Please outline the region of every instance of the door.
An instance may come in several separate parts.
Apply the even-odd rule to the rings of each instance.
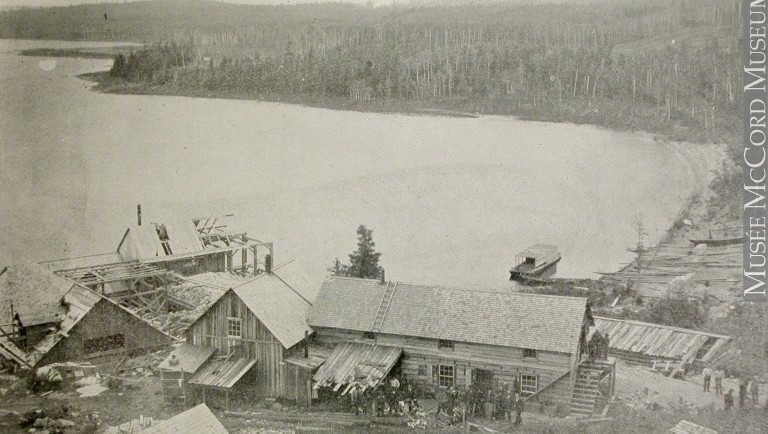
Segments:
[[[475,369],[474,372],[474,377],[473,382],[476,386],[482,390],[487,390],[492,388],[493,384],[494,376],[492,371],[487,370]]]

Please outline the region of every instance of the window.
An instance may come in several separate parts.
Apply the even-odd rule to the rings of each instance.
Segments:
[[[123,348],[125,344],[125,339],[123,333],[90,339],[84,340],[83,345],[83,351],[87,354],[91,354]]]
[[[442,340],[442,339],[438,341],[438,348],[443,349],[443,348],[448,349],[453,349],[454,347],[454,342],[449,340]]]
[[[228,318],[228,337],[233,337],[240,338],[242,337],[241,324],[241,319],[237,318]]]
[[[538,376],[534,375],[521,374],[521,378],[520,386],[522,395],[529,396],[533,394],[538,391]]]
[[[526,358],[536,358],[537,356],[537,351],[534,349],[525,348],[523,351],[523,357]]]
[[[373,332],[364,332],[363,337],[364,339],[369,340],[375,340],[375,336]]]
[[[418,365],[417,370],[417,375],[421,377],[427,377],[428,375],[428,369],[427,365]]]
[[[452,365],[439,365],[438,384],[439,386],[448,387],[453,386],[455,377],[454,368]]]

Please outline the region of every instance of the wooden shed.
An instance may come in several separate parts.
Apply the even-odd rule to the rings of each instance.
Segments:
[[[290,270],[281,270],[279,275],[275,272],[261,274],[245,284],[227,291],[199,318],[186,331],[188,344],[216,348],[216,354],[212,360],[200,368],[190,380],[190,384],[213,387],[233,387],[234,383],[229,386],[228,380],[202,374],[212,363],[225,363],[227,370],[235,371],[246,366],[253,371],[254,383],[250,393],[257,397],[297,397],[295,375],[289,375],[285,360],[293,356],[303,354],[304,349],[301,344],[312,331],[306,323],[306,314],[311,304],[309,300],[311,292],[303,280],[293,279]],[[245,375],[244,371],[236,375]],[[226,370],[222,367],[216,371]]]
[[[4,301],[13,306],[15,321],[13,325],[17,338],[6,336],[0,337],[6,347],[12,342],[21,350],[27,365],[31,367],[71,360],[86,360],[99,362],[128,353],[136,353],[162,348],[170,343],[170,337],[120,305],[88,289],[56,275],[40,265],[25,260],[16,267],[0,283]],[[45,326],[39,333],[31,334],[26,329],[31,326]]]
[[[512,384],[517,378],[522,395],[569,406],[592,318],[586,298],[534,295],[508,292],[459,289],[406,283],[339,277],[330,277],[324,282],[306,321],[316,331],[315,342],[335,348],[325,365],[332,360],[336,352],[373,352],[381,362],[378,370],[385,374],[393,365],[393,355],[401,355],[399,370],[407,380],[439,388],[454,386],[464,389],[476,384],[480,387],[494,387],[503,383]],[[340,383],[350,382],[342,372],[335,373],[323,366],[314,378],[342,391]],[[366,380],[371,385],[377,379],[373,376]],[[357,367],[360,373],[365,367],[362,361]]]
[[[701,331],[645,322],[604,317],[595,317],[596,329],[604,336],[608,335],[611,355],[629,362],[674,372],[686,368],[694,362],[709,363],[726,344],[730,340],[730,336],[711,333]]]

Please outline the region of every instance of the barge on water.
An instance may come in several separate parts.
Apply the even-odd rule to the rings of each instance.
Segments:
[[[557,271],[557,263],[560,261],[561,257],[557,246],[545,244],[537,244],[517,254],[515,258],[515,263],[510,272],[510,280],[522,281],[534,278],[540,279],[552,276]]]

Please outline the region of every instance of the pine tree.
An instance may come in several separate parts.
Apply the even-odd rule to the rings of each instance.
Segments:
[[[357,230],[358,238],[358,249],[349,255],[350,260],[350,264],[345,270],[348,277],[369,278],[378,278],[380,274],[381,270],[378,263],[381,253],[375,251],[375,243],[372,238],[372,234],[373,230],[367,229],[365,225],[360,225]],[[343,270],[344,267],[337,267]]]

